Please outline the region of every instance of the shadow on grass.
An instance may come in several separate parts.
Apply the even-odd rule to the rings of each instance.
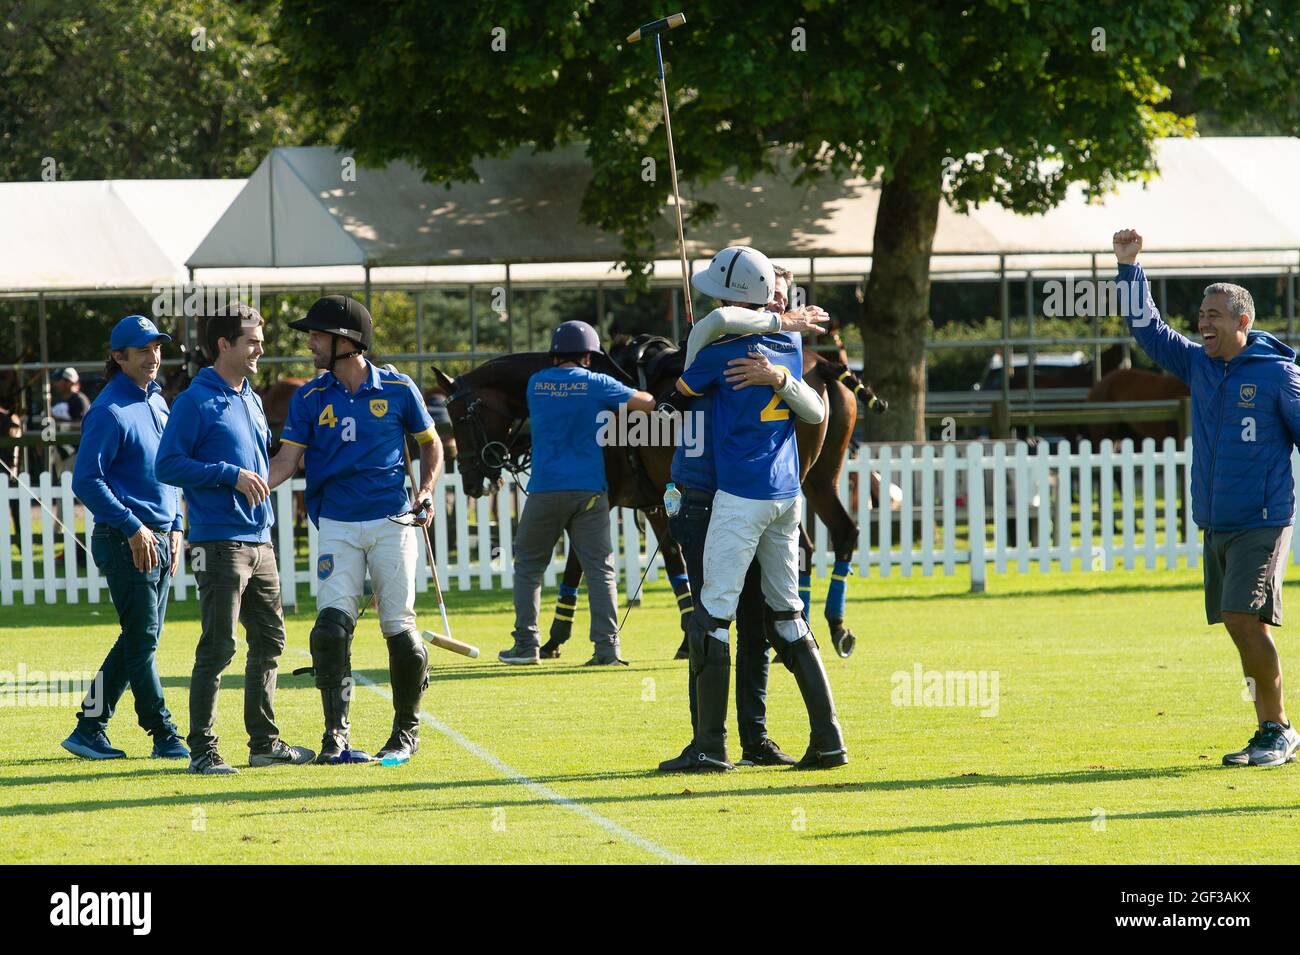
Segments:
[[[955,600],[976,599],[985,602],[1016,598],[1038,598],[1053,599],[1059,597],[1087,597],[1096,595],[1165,592],[1199,592],[1204,588],[1200,581],[1153,583],[1115,583],[1093,588],[1079,587],[1046,588],[1038,590],[1002,590],[997,588],[996,577],[990,577],[991,589],[981,594],[971,594],[965,591],[948,593],[903,595],[899,594],[853,595],[848,600],[849,608],[858,603],[867,604],[881,602],[930,601],[949,599]]]
[[[863,830],[814,834],[813,839],[835,839],[957,832],[973,830],[1045,825],[1066,825],[1091,824],[1096,817],[1090,813],[1085,815],[1040,817],[910,826],[891,829]],[[1121,820],[1157,820],[1240,815],[1269,815],[1281,812],[1294,812],[1297,807],[1292,805],[1195,808],[1145,811],[1128,813],[1106,813],[1106,822]]]
[[[743,771],[743,777],[759,776],[774,780],[806,779],[810,782],[700,791],[690,790],[693,774],[663,774],[653,770],[612,775],[607,778],[653,779],[679,781],[684,790],[667,793],[644,793],[569,797],[585,805],[614,804],[671,799],[709,799],[754,796],[806,795],[819,793],[884,792],[919,789],[961,789],[979,786],[1005,786],[1087,784],[1181,777],[1219,767],[1178,766],[1146,769],[1075,771],[1060,773],[968,777],[964,776],[927,779],[841,782],[823,781],[826,777],[820,774],[811,777],[803,772],[780,768]],[[577,774],[533,777],[533,781],[542,784],[599,780],[606,777],[602,774]],[[468,801],[440,807],[446,809],[490,809],[497,803]],[[546,805],[550,800],[542,799],[512,800],[511,805],[526,806]],[[387,811],[418,811],[418,807],[395,807]]]
[[[646,661],[630,661],[630,667],[588,667],[575,662],[549,662],[536,666],[512,666],[496,663],[490,665],[449,663],[445,664],[431,663],[429,667],[430,682],[488,678],[515,679],[547,676],[590,675],[630,673],[644,674],[663,671],[684,672],[685,662],[660,658]],[[278,673],[278,689],[315,689],[312,674],[293,675],[293,670],[310,664],[309,658],[293,655],[287,657],[288,666],[283,656]],[[245,685],[244,674],[233,666],[221,676],[221,689],[242,691]],[[353,673],[381,685],[389,685],[388,669],[355,669]],[[160,678],[164,689],[188,689],[192,680],[189,675],[171,675]]]
[[[183,774],[188,764],[188,760],[147,760],[151,766],[130,768],[132,764],[147,761],[143,759],[126,759],[99,761],[96,766],[103,767],[110,763],[115,767],[125,767],[120,771],[99,771],[74,778],[72,773],[36,776],[11,776],[0,778],[0,790],[11,787],[52,785],[73,782],[87,782],[113,784],[119,781],[142,779],[153,777],[175,778]],[[75,766],[84,762],[74,757],[64,759],[34,760],[5,762],[5,767],[59,763]]]
[[[988,786],[1083,784],[1178,778],[1217,768],[1201,766],[1178,766],[1142,769],[1090,770],[1038,774],[941,777],[928,779],[851,782],[820,781],[786,785],[775,784],[704,791],[690,790],[691,774],[662,774],[652,769],[629,771],[528,776],[528,782],[540,785],[610,781],[660,780],[671,785],[674,791],[563,797],[581,805],[611,805],[684,799],[704,799],[832,793],[965,788]],[[280,790],[223,790],[132,798],[78,801],[73,803],[0,805],[0,817],[53,815],[137,807],[247,800],[261,802],[370,794],[380,787],[389,792],[408,793],[479,787],[523,785],[516,779],[502,776],[490,779],[390,782],[361,786],[328,785]],[[470,800],[425,807],[409,806],[389,808],[387,812],[493,808],[502,804],[500,799]],[[896,832],[942,831],[986,825],[1034,824],[1032,820],[979,823],[959,823],[911,829],[864,831],[847,835],[884,835]],[[308,767],[268,771],[329,775],[344,773],[391,773],[383,767]],[[751,770],[732,778],[759,776],[774,780],[788,780],[793,770]],[[509,800],[515,806],[554,806],[555,799],[541,796]],[[148,769],[116,774],[115,778],[166,774],[165,770]],[[1090,821],[1091,816],[1058,818],[1060,822]],[[41,781],[47,783],[67,782],[66,775]],[[795,773],[797,779],[810,779],[802,773]]]
[[[102,583],[99,602],[87,603],[83,594],[81,603],[69,604],[61,600],[48,604],[44,603],[43,588],[38,588],[37,601],[31,604],[18,602],[4,609],[6,629],[41,628],[54,630],[60,627],[117,626],[118,618],[106,586]],[[448,613],[454,627],[457,616],[483,616],[512,611],[511,592],[506,588],[489,590],[444,590]],[[170,600],[167,610],[166,623],[200,622],[198,599],[191,587],[185,600]],[[315,600],[304,586],[299,590],[297,606],[285,606],[284,615],[287,623],[311,625],[317,615]],[[417,595],[415,608],[419,617],[431,621],[440,619],[436,597],[430,592]],[[548,626],[553,612],[546,608],[553,603],[559,588],[543,588],[543,620]],[[673,599],[670,589],[661,593],[666,607]],[[362,620],[362,624],[378,618],[371,608]]]

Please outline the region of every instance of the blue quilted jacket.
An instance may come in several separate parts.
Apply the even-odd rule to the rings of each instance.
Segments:
[[[1300,439],[1300,374],[1294,350],[1266,332],[1249,331],[1246,348],[1229,361],[1207,357],[1202,345],[1190,341],[1162,320],[1151,298],[1149,285],[1140,265],[1120,265],[1119,281],[1128,284],[1127,302],[1135,303],[1126,319],[1137,342],[1157,364],[1189,385],[1193,406],[1193,450],[1192,497],[1194,521],[1200,528],[1223,531],[1292,524],[1295,514],[1295,489],[1291,466],[1291,449]]]

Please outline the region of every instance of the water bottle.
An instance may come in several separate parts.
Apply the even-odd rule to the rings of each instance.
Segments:
[[[664,496],[664,508],[668,517],[674,517],[680,512],[682,498],[681,493],[676,487],[674,483],[670,482],[666,485]]]

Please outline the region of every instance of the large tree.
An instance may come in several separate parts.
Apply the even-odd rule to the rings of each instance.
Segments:
[[[940,203],[961,207],[989,200],[1028,214],[1050,208],[1078,181],[1093,195],[1153,171],[1152,139],[1193,132],[1194,120],[1170,107],[1170,87],[1219,116],[1267,115],[1287,130],[1297,129],[1295,78],[1300,72],[1296,4],[1167,0],[1101,7],[1091,0],[939,2],[923,0],[750,0],[696,0],[687,9],[688,24],[666,36],[677,157],[684,181],[698,187],[732,170],[747,178],[791,154],[800,177],[878,176],[881,183],[870,276],[859,319],[873,381],[896,411],[874,422],[877,438],[913,439],[923,435],[924,347],[928,326],[929,262]],[[531,143],[543,151],[568,142],[584,142],[595,173],[582,207],[589,220],[624,237],[627,263],[640,268],[652,254],[652,228],[666,208],[667,175],[648,185],[641,175],[643,156],[654,156],[665,169],[666,151],[651,49],[621,39],[640,22],[672,11],[638,3],[392,0],[377,6],[343,0],[283,0],[273,34],[283,51],[282,81],[343,127],[342,138],[363,162],[413,161],[434,181],[473,178],[473,161]]]
[[[284,103],[264,86],[277,53],[266,36],[267,3],[226,0],[98,0],[90,4],[63,0],[25,0],[0,15],[0,180],[230,177],[250,174],[271,146],[310,138]]]

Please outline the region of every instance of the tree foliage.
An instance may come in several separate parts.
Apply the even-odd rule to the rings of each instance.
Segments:
[[[992,200],[1028,213],[1059,203],[1069,183],[1082,180],[1096,194],[1151,168],[1150,139],[1192,130],[1190,121],[1160,107],[1170,95],[1166,80],[1183,78],[1207,105],[1249,98],[1256,109],[1271,109],[1280,90],[1294,91],[1294,23],[1258,4],[1171,2],[1118,6],[1101,14],[1092,2],[1037,4],[1005,0],[966,3],[761,0],[747,5],[741,18],[732,3],[703,0],[690,6],[687,26],[664,36],[682,178],[699,185],[734,169],[743,177],[775,168],[779,147],[793,151],[801,176],[891,173],[903,155],[926,149],[936,177],[946,168],[949,199],[956,205]],[[597,174],[583,206],[594,222],[626,236],[631,259],[641,261],[668,194],[666,176],[648,185],[640,177],[643,156],[667,162],[651,43],[623,40],[648,9],[638,3],[456,3],[397,0],[376,11],[339,0],[287,1],[276,26],[286,81],[344,123],[342,138],[368,161],[413,160],[435,180],[473,179],[473,161],[531,143],[543,151],[563,142],[585,142]]]
[[[10,8],[0,21],[0,179],[10,181],[39,180],[48,171],[47,156],[55,161],[58,179],[142,178],[213,178],[249,175],[272,145],[296,144],[311,133],[295,117],[297,111],[266,87],[276,53],[267,36],[268,3],[238,3],[233,0],[98,0],[90,5],[59,0],[27,0]]]

